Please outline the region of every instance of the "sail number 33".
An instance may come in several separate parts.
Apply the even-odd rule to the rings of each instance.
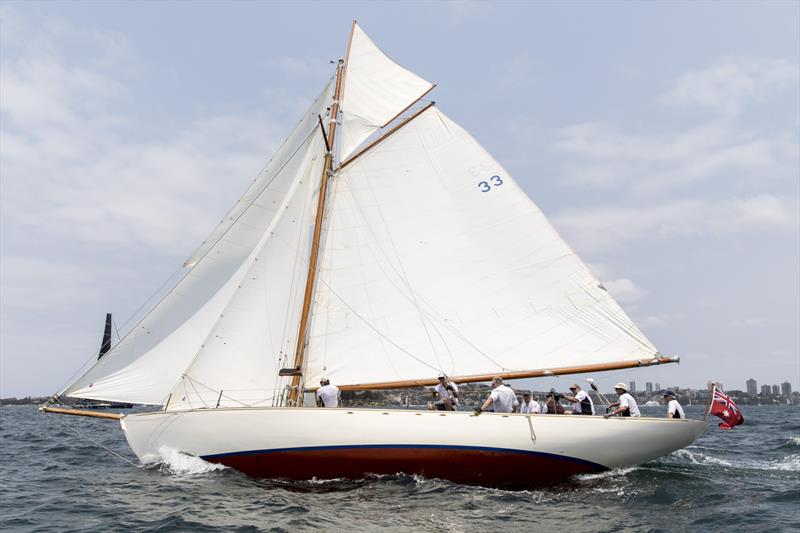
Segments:
[[[492,188],[501,186],[504,183],[501,177],[497,175],[493,175],[488,180],[479,182],[478,185],[480,191],[484,193],[488,192],[492,190]]]

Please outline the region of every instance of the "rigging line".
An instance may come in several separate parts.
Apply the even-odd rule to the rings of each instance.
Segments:
[[[234,225],[236,221],[247,211],[252,204],[279,175],[286,166],[294,157],[299,149],[306,143],[308,139],[317,129],[313,128],[282,166],[277,170],[273,176],[261,189],[258,193],[232,224],[220,235],[203,255],[194,262],[195,265],[208,255],[211,250]],[[163,289],[174,275],[181,270],[186,270],[173,285],[172,289],[176,288],[194,269],[182,266],[177,268],[158,289],[146,299],[142,305],[122,324],[123,329],[147,304],[157,293]],[[106,362],[113,359],[113,353],[111,357],[107,357],[97,360],[75,379],[73,379],[88,363],[92,361],[93,357],[88,358],[66,381],[70,385],[62,385],[58,390],[57,396],[62,393],[70,386],[82,378],[90,371],[102,362]],[[171,290],[166,292],[130,330],[126,332],[124,336],[118,340],[117,345],[126,338],[145,320],[150,316],[154,309],[158,307],[171,292]],[[270,160],[257,175],[254,181],[265,171],[273,159]],[[305,117],[298,122],[295,131],[307,117]]]
[[[429,368],[437,372],[440,370],[424,361],[396,343],[376,328],[344,300],[324,279],[323,276],[318,277],[318,281],[325,285],[330,292],[357,317],[376,333],[404,353]]]
[[[381,143],[428,109],[435,105],[435,102],[431,102],[413,114],[396,125],[383,135],[368,144],[360,151],[350,156],[344,161],[340,163],[336,170],[337,173],[358,159],[373,148]]]
[[[201,256],[200,258],[193,262],[193,266],[205,258],[215,246],[219,243],[261,196],[264,192],[281,174],[288,164],[293,161],[298,152],[303,148],[311,137],[318,131],[314,126],[298,145],[297,147],[279,168],[275,172],[273,176],[265,183],[261,187],[248,203],[225,230],[221,233]],[[267,167],[258,174],[263,174]]]
[[[116,322],[112,316],[112,323],[117,336],[117,340],[119,343],[120,337],[119,331],[117,327]]]
[[[432,305],[423,297],[417,294],[408,283],[407,288],[415,299],[409,299],[398,287],[398,292],[416,306],[419,312],[424,313],[427,317],[443,326],[472,348],[479,354],[495,365],[502,369],[506,368],[489,355],[479,348],[463,334],[436,313]],[[403,278],[404,274],[399,273],[386,253],[379,245],[379,248],[388,261],[389,265],[398,277]],[[452,362],[454,357],[448,346],[442,337],[441,333],[435,326],[434,329],[440,337],[448,350]],[[427,312],[418,305],[417,300],[421,301],[426,306],[432,310]],[[376,238],[377,242],[377,237],[369,224],[367,226]],[[363,212],[362,207],[356,203],[357,207]]]
[[[84,361],[57,390],[54,396],[58,397],[65,392],[67,388],[81,379],[90,371],[102,361],[106,360],[106,356],[101,359],[97,359],[97,353],[93,351]],[[147,302],[149,301],[165,287],[169,282],[183,267],[178,267],[145,301],[123,324],[123,328],[129,322],[145,307]],[[119,339],[119,333],[117,330],[118,341],[111,348],[116,347],[130,332],[126,332],[125,336]]]
[[[196,394],[198,398],[203,404],[205,408],[208,408],[208,406],[203,398],[200,394],[196,387],[195,388],[194,381],[189,376],[185,375],[184,374],[184,379],[188,379],[189,383]]]
[[[297,284],[299,265],[307,265],[302,261],[298,261],[300,257],[304,239],[308,239],[309,235],[305,230],[306,216],[309,211],[309,204],[313,199],[313,192],[317,187],[309,184],[304,194],[302,211],[300,218],[300,229],[297,233],[297,238],[293,248],[294,254],[294,261],[289,293],[281,336],[279,353],[281,354],[282,367],[285,356],[288,355],[294,333],[288,336],[290,317],[294,317],[298,302],[296,296],[300,289]],[[314,164],[317,160],[316,156],[312,161],[307,176],[321,175],[318,166]],[[276,391],[281,378],[276,369],[274,385]],[[287,242],[280,236],[274,233],[272,238],[276,238],[280,242]],[[326,145],[328,139],[324,138]],[[315,178],[307,178],[311,181]],[[284,347],[287,349],[284,355]],[[306,248],[310,250],[310,245]]]
[[[406,288],[411,297],[411,302],[417,310],[417,314],[419,318],[438,365],[440,372],[444,370],[440,359],[426,322],[424,314],[417,301],[415,293],[409,280],[390,230],[371,182],[368,175],[365,180],[374,201],[373,204],[377,209],[381,221],[388,237],[389,243],[395,256],[395,260],[399,266],[399,270],[395,268],[392,260],[380,244],[378,237],[375,232],[373,227],[369,223],[365,212],[356,195],[351,193],[353,201],[361,215],[367,228],[373,237],[377,248],[388,260],[389,265],[400,278],[401,282]],[[444,345],[448,352],[453,363],[453,356],[446,342],[442,339]]]
[[[285,215],[286,209],[279,208],[264,231],[264,235],[254,247],[248,259],[253,255],[253,259],[257,259],[269,239],[272,235],[272,231],[282,219]],[[190,369],[205,348],[205,346],[217,330],[220,323],[224,317],[224,311],[217,318],[208,333],[190,361],[184,369]],[[279,207],[286,207],[296,193],[301,181],[296,175],[288,191],[284,196]],[[223,310],[228,306],[241,288],[241,285],[238,286],[233,292],[227,302]],[[251,263],[246,269],[240,281],[251,271],[252,265],[255,261],[251,259]],[[239,268],[246,264],[243,261]],[[312,134],[317,131],[315,127]],[[258,249],[258,253],[252,254]],[[303,144],[308,140],[308,136]]]
[[[82,437],[120,459],[125,462],[136,468],[144,468],[144,465],[138,464],[135,463],[116,452],[112,450],[98,441],[72,427],[56,417],[55,420],[64,427]]]
[[[245,407],[251,407],[260,403],[274,399],[275,395],[261,399],[249,404],[236,399],[231,396],[224,394],[224,389],[216,389],[201,382],[190,376],[186,375],[184,377],[189,380],[193,387],[195,383],[203,387],[216,394],[221,394],[220,396],[237,403]],[[278,389],[232,389],[236,391],[261,391],[272,390],[273,392]],[[200,394],[195,387],[195,391],[204,403]]]

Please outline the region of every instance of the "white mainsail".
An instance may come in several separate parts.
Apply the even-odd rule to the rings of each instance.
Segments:
[[[315,302],[313,326],[307,354],[306,381],[314,383],[322,374],[339,384],[365,384],[389,381],[430,378],[440,371],[455,376],[647,359],[656,355],[656,349],[633,323],[510,176],[467,132],[434,108],[430,108],[340,172],[335,178]]]
[[[331,100],[333,85],[331,81],[305,114],[301,121],[238,203],[187,262],[189,270],[170,292],[110,351],[62,394],[75,397],[149,404],[162,404],[192,365],[200,383],[212,372],[224,368],[238,376],[229,381],[223,371],[222,382],[236,389],[245,389],[255,384],[245,373],[251,369],[256,351],[270,369],[256,384],[262,389],[275,385],[275,359],[280,353],[286,336],[291,340],[293,323],[285,318],[294,304],[287,296],[293,294],[295,268],[303,268],[303,254],[307,253],[308,212],[314,213],[308,198],[318,189],[324,147],[318,124],[318,115],[324,116]],[[209,365],[206,353],[215,353],[229,339],[234,340],[227,353],[221,355],[217,365]],[[234,326],[225,318],[229,313],[238,319]]]
[[[382,52],[358,25],[354,23],[346,64],[342,101],[342,122],[340,146],[340,159],[344,160],[366,139],[433,88],[432,84],[397,64]]]

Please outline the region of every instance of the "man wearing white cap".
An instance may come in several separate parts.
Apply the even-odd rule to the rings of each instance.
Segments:
[[[435,391],[438,396],[438,400],[435,405],[437,410],[456,411],[459,402],[458,397],[459,393],[457,385],[452,382],[448,382],[445,375],[442,374],[438,376],[439,383],[435,386]]]
[[[640,417],[640,412],[636,401],[633,396],[628,393],[628,387],[623,383],[619,383],[614,386],[615,391],[619,397],[619,401],[609,405],[609,408],[617,407],[612,412],[604,415],[604,418],[608,418],[611,416],[620,415],[624,417]]]

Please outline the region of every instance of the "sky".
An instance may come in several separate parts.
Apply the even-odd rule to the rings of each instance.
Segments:
[[[331,62],[344,54],[352,18],[398,63],[439,85],[430,97],[442,111],[466,128],[509,171],[663,354],[681,356],[681,364],[594,375],[604,391],[619,380],[703,388],[709,379],[740,390],[751,376],[763,385],[788,381],[800,389],[800,2],[324,2],[2,2],[0,8],[0,396],[47,395],[62,387],[99,348],[106,311],[112,311],[121,333],[163,283],[175,278],[181,265],[250,183],[333,72]],[[567,377],[531,381],[535,389],[566,388]]]

